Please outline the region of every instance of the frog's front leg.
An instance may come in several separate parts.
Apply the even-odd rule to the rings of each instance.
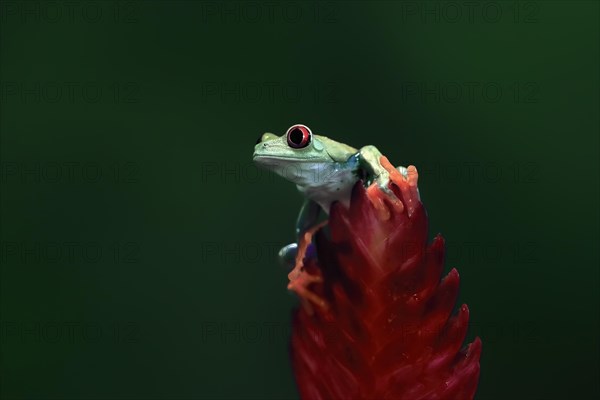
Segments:
[[[408,169],[401,166],[394,168],[384,156],[379,151],[376,147],[370,145],[360,149],[359,156],[359,163],[361,167],[366,173],[367,196],[377,211],[380,219],[385,220],[389,219],[391,215],[388,204],[399,210],[405,206],[389,187],[390,180],[397,179],[397,170],[404,180],[408,180]],[[409,210],[414,209],[410,205]],[[391,178],[390,174],[395,174]],[[394,184],[399,184],[395,180]]]
[[[321,210],[320,206],[314,201],[307,199],[302,206],[296,222],[296,232],[297,242],[284,246],[279,252],[279,259],[284,265],[290,269],[295,266],[299,248],[299,244],[305,232],[317,225],[317,221]]]
[[[359,152],[359,162],[361,166],[368,173],[367,182],[369,186],[372,182],[376,182],[380,190],[388,194],[392,193],[388,186],[389,182],[389,173],[381,164],[380,160],[382,156],[381,152],[373,145],[369,145],[361,148]]]
[[[369,175],[367,185],[373,182],[376,182],[379,188],[383,191],[388,194],[392,193],[388,186],[390,180],[388,171],[382,166],[381,161],[382,154],[374,145],[369,145],[361,148],[359,152],[359,162],[362,168],[364,168]],[[403,176],[407,177],[407,168],[400,166],[396,168]]]

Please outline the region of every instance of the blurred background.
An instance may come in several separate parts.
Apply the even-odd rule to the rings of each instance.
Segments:
[[[358,147],[373,143],[396,164],[418,166],[420,191],[430,219],[430,236],[441,232],[448,242],[447,270],[456,266],[462,277],[460,301],[471,308],[470,340],[477,335],[484,341],[478,399],[585,399],[598,397],[598,294],[599,4],[591,1],[474,2],[200,1],[4,1],[0,3],[1,354],[0,397],[8,399],[297,399],[288,357],[289,318],[296,301],[286,290],[287,276],[276,260],[277,249],[293,240],[294,223],[302,200],[293,185],[252,165],[251,156],[256,139],[264,132],[283,134],[292,123],[305,123],[315,132]]]

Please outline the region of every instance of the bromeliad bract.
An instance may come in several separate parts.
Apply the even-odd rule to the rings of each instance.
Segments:
[[[359,181],[352,190],[349,209],[339,202],[332,203],[328,222],[306,232],[300,243],[295,269],[290,273],[288,288],[299,295],[303,305],[294,312],[291,345],[291,358],[298,388],[303,399],[400,399],[411,400],[432,399],[467,400],[473,398],[478,384],[481,343],[478,337],[466,347],[462,347],[468,325],[469,311],[466,305],[461,306],[456,315],[452,316],[459,288],[459,274],[454,268],[441,280],[444,264],[444,239],[439,235],[428,245],[428,219],[417,189],[417,172],[414,166],[408,167],[408,176],[403,176],[382,156],[381,163],[390,173],[390,187],[396,198],[383,193],[377,185],[366,187]],[[316,257],[304,257],[309,246],[315,246]]]

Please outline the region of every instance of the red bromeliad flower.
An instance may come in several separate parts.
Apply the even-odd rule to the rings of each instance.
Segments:
[[[438,235],[431,244],[427,244],[427,216],[417,190],[417,172],[414,166],[408,167],[408,178],[404,178],[383,156],[381,162],[390,173],[390,187],[397,199],[384,194],[375,184],[365,188],[360,181],[354,188],[349,209],[337,202],[331,206],[327,233],[322,225],[306,233],[300,244],[295,268],[290,274],[289,288],[300,296],[302,307],[295,311],[291,344],[292,362],[298,388],[303,399],[432,399],[467,400],[473,398],[478,383],[481,342],[478,338],[461,351],[470,315],[467,306],[463,304],[455,317],[451,315],[458,293],[459,277],[454,268],[440,281],[444,263],[444,239]],[[306,248],[314,238],[318,258],[304,258]]]

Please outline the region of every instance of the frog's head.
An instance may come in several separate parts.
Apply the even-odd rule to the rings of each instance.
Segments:
[[[277,136],[271,133],[264,133],[258,140],[254,149],[253,160],[260,166],[277,173],[285,178],[298,184],[306,178],[305,174],[324,164],[330,164],[335,161],[328,149],[323,137],[314,134],[306,125],[296,124],[289,128],[283,136]]]
[[[305,125],[297,124],[289,128],[285,134],[281,136],[277,136],[271,133],[264,133],[258,140],[254,150],[253,158],[255,162],[266,167],[273,164],[307,162],[330,162],[333,160],[326,150],[324,143]]]

